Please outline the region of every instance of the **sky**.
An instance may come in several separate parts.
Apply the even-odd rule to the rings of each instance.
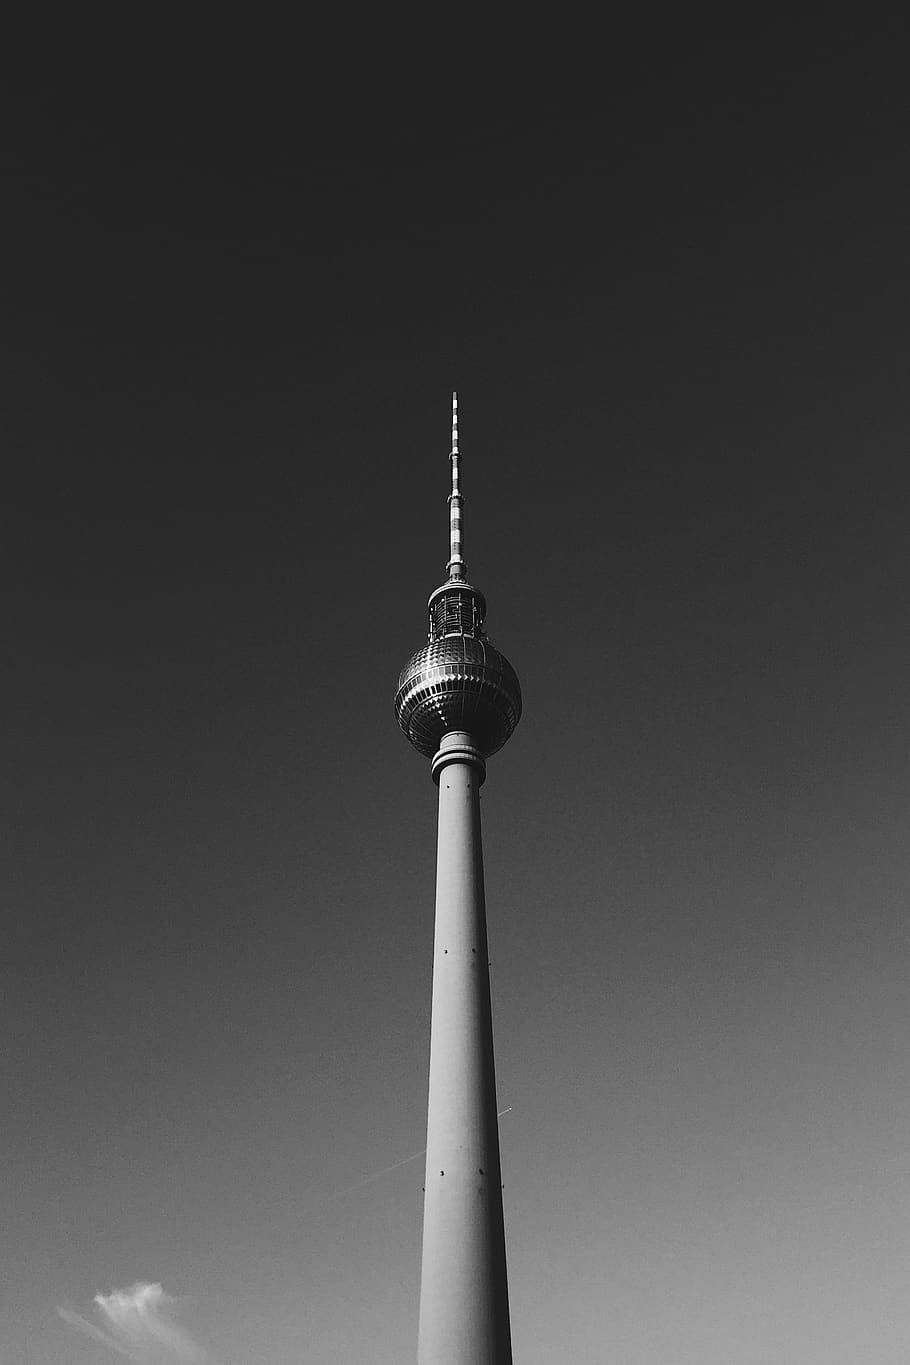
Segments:
[[[430,769],[397,732],[392,706],[398,671],[426,638],[425,598],[445,575],[450,392],[458,388],[468,570],[489,601],[489,634],[518,670],[526,706],[519,730],[490,764],[482,799],[513,1344],[520,1365],[904,1365],[910,1335],[908,1021],[908,356],[910,352],[908,105],[900,31],[787,23],[711,28],[648,16],[596,36],[574,28],[417,34],[404,20],[187,30],[79,29],[14,61],[3,125],[2,423],[4,436],[3,901],[0,1365],[389,1363],[415,1358],[430,1001],[435,815]]]

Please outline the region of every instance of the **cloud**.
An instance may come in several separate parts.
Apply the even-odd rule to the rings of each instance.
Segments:
[[[163,1291],[161,1284],[137,1282],[131,1288],[112,1291],[109,1295],[97,1294],[93,1301],[97,1308],[100,1325],[64,1306],[56,1310],[64,1322],[139,1365],[149,1365],[176,1360],[201,1364],[209,1359],[204,1351],[171,1319],[170,1308],[175,1301]]]

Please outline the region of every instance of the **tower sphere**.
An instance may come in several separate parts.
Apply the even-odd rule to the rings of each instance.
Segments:
[[[429,642],[413,655],[400,674],[395,703],[396,716],[401,729],[417,750],[431,758],[439,748],[443,736],[452,731],[466,731],[486,757],[500,749],[511,735],[521,715],[521,689],[512,664],[482,635],[482,619],[469,630],[464,630],[467,602],[483,597],[465,584],[450,584],[437,591],[430,600],[431,630]],[[451,616],[452,633],[435,634],[432,627],[435,605],[437,617]]]

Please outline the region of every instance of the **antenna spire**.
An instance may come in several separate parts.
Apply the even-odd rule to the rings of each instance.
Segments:
[[[452,393],[452,444],[450,456],[451,466],[451,492],[449,496],[450,554],[447,569],[450,581],[465,581],[465,565],[462,553],[463,543],[462,498],[459,482],[460,465],[458,443],[457,392]]]

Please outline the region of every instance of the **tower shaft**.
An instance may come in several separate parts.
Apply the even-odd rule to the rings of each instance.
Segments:
[[[439,789],[436,906],[424,1223],[420,1303],[418,1365],[512,1365],[490,996],[479,795],[485,769],[483,755],[464,731],[446,734],[432,766]]]

